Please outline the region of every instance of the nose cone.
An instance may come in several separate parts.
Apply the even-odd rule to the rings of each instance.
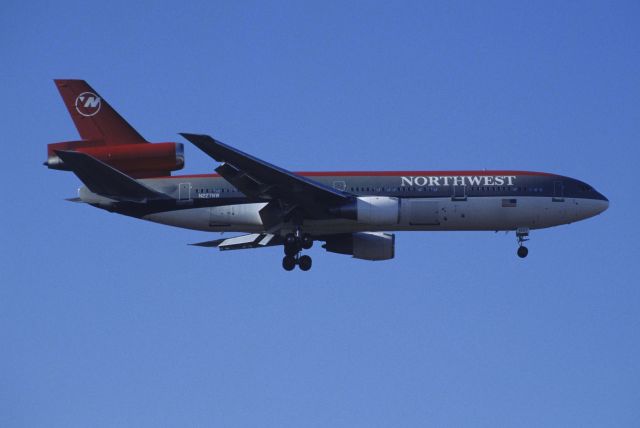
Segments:
[[[598,196],[597,201],[596,207],[597,211],[594,215],[600,214],[601,213],[608,209],[609,205],[609,200],[602,194],[598,192],[596,192]]]
[[[602,199],[584,199],[577,203],[577,211],[575,212],[577,220],[581,220],[593,217],[603,212],[608,209],[609,205],[608,199],[603,196]]]
[[[609,206],[609,201],[604,195],[602,200],[596,200],[594,205],[595,213],[592,215],[597,215],[607,210]]]

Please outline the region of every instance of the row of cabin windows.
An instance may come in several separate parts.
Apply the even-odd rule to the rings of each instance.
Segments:
[[[471,191],[509,191],[516,192],[521,191],[525,192],[540,193],[544,190],[542,187],[522,187],[522,188],[515,186],[510,188],[506,186],[470,186]]]
[[[383,191],[390,192],[404,192],[409,191],[416,192],[414,191],[423,192],[439,192],[441,188],[435,187],[425,187],[403,186],[401,187],[396,187],[392,188],[388,187],[384,188],[380,187],[372,188],[374,187],[352,187],[350,188],[352,192],[379,192]],[[512,192],[523,191],[535,193],[539,193],[543,192],[543,187],[512,187],[510,188],[506,186],[472,186],[467,189],[471,191],[490,192],[503,191],[503,192],[511,190]]]
[[[220,188],[212,189],[202,188],[194,189],[195,193],[228,193],[237,192],[237,189],[233,188],[233,189]]]
[[[427,187],[404,186],[400,187],[350,187],[351,192],[380,192],[384,191],[389,192],[416,192],[440,192],[440,187]],[[477,191],[486,192],[490,191],[494,192],[499,191],[506,191],[510,190],[516,192],[521,190],[526,192],[539,193],[543,192],[543,187],[514,187],[510,188],[506,186],[472,186],[468,188],[471,191]],[[234,188],[230,189],[222,188],[211,189],[205,188],[199,188],[194,190],[197,193],[233,193],[238,191]]]
[[[389,192],[421,191],[428,192],[438,192],[440,188],[436,187],[406,187],[401,187],[374,187],[351,187],[351,192],[380,192],[384,191]]]

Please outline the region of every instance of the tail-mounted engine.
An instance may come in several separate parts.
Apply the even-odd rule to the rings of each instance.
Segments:
[[[182,143],[167,142],[163,143],[105,145],[103,141],[84,140],[49,144],[48,148],[48,159],[44,164],[51,169],[69,170],[61,159],[56,155],[55,150],[70,150],[85,153],[135,178],[140,178],[169,175],[171,171],[181,170],[184,166],[184,148]]]

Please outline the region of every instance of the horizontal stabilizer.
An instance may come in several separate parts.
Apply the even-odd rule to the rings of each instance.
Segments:
[[[261,248],[269,246],[273,246],[282,244],[281,239],[271,234],[260,233],[262,234],[251,234],[238,236],[230,238],[226,238],[210,241],[200,242],[202,243],[189,244],[194,246],[209,247],[218,247],[221,251],[232,250],[256,248]]]
[[[56,151],[56,153],[69,167],[87,187],[91,192],[117,200],[141,202],[150,199],[170,199],[167,195],[156,191],[149,188],[127,175],[116,169],[98,160],[87,154],[73,151]]]

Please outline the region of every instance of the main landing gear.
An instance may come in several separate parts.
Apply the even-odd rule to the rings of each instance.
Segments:
[[[284,247],[285,257],[283,258],[282,265],[286,271],[290,271],[294,269],[297,264],[302,271],[307,271],[311,269],[312,263],[311,257],[307,255],[301,255],[300,253],[302,249],[310,249],[313,244],[313,238],[308,234],[302,234],[299,230],[294,233],[287,234],[285,237]]]
[[[522,244],[529,240],[529,228],[518,228],[516,231],[516,236],[519,246],[517,251],[517,255],[521,258],[527,257],[528,253],[528,248]]]

